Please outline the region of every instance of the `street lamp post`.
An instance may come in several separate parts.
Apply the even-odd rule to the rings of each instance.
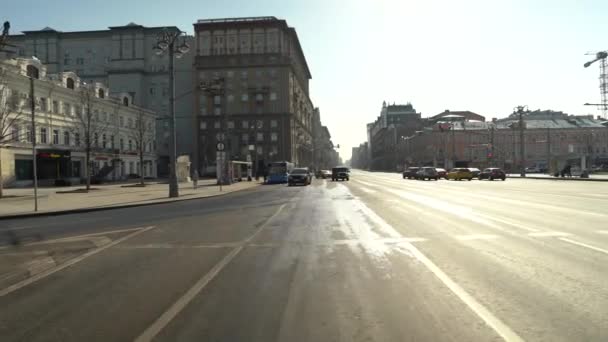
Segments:
[[[176,128],[175,111],[175,81],[174,58],[181,58],[183,54],[188,53],[190,48],[185,39],[185,33],[180,31],[172,32],[165,29],[157,36],[157,43],[153,49],[157,55],[161,55],[167,51],[169,59],[169,93],[170,97],[169,104],[170,139],[171,145],[169,152],[170,158],[169,197],[178,197],[179,195],[176,170],[177,164],[176,160],[177,156]],[[181,44],[177,45],[180,36],[184,35]]]
[[[515,111],[518,115],[518,126],[520,138],[519,140],[520,144],[520,177],[526,177],[525,164],[526,164],[525,151],[524,122],[523,115],[528,111],[527,106],[516,106]]]

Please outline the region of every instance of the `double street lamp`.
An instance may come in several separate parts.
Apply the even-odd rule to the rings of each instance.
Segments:
[[[170,131],[171,145],[169,153],[170,156],[169,197],[179,197],[176,169],[177,165],[176,159],[177,157],[177,151],[175,115],[175,81],[174,58],[181,58],[185,54],[189,52],[190,48],[186,41],[186,34],[181,31],[170,31],[165,29],[158,35],[156,44],[153,48],[154,52],[159,56],[168,53],[169,61],[169,93],[170,97],[169,110]],[[181,45],[179,42],[179,36],[182,36]]]

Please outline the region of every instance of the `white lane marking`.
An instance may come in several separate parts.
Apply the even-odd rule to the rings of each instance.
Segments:
[[[402,246],[414,257],[425,266],[450,290],[500,336],[506,341],[511,342],[523,342],[524,340],[508,326],[499,319],[454,281],[411,243],[403,243]],[[372,210],[359,200],[362,211],[368,216],[368,218],[383,228],[399,234],[394,228]]]
[[[251,236],[246,239],[237,247],[230,252],[208,272],[201,278],[182,296],[166,311],[134,340],[136,342],[145,342],[150,341],[176,317],[202,290],[229,264],[243,249],[252,240],[282,211],[286,204],[282,204],[276,212],[261,225]]]
[[[485,240],[496,239],[500,237],[501,236],[489,234],[471,234],[469,235],[460,235],[455,237],[456,239],[465,241],[470,240]]]
[[[558,237],[569,236],[573,234],[563,232],[553,231],[547,231],[545,232],[537,232],[529,233],[528,236],[537,237]]]
[[[101,236],[105,236],[109,234],[119,233],[123,233],[133,231],[141,230],[141,226],[136,228],[131,228],[119,230],[114,230],[95,233],[79,235],[71,236],[60,238],[48,240],[38,241],[26,244],[28,246],[49,244],[70,242],[74,241],[83,240],[89,240],[94,241],[95,238]]]
[[[566,242],[583,247],[596,251],[601,253],[608,254],[608,250],[604,249],[594,246],[566,238],[562,238],[564,237],[558,239],[565,242]]]
[[[529,227],[512,221],[498,218],[493,216],[477,213],[475,214],[479,216],[487,219],[493,221],[498,222],[514,227],[529,231],[530,232],[539,232],[540,230],[536,228]]]
[[[365,192],[371,194],[376,193],[376,191],[365,187],[360,187],[358,188]]]
[[[56,262],[55,261],[52,257],[46,256],[47,257],[38,258],[26,263],[26,269],[28,270],[29,276],[32,276],[42,272],[46,270],[56,266]]]
[[[96,248],[62,264],[56,267],[37,274],[36,275],[14,284],[0,291],[0,298],[10,293],[22,288],[46,277],[71,266],[89,257],[107,249],[135,236],[154,228],[156,226],[148,226],[123,237],[101,247]]]
[[[357,182],[363,184],[367,186],[374,187],[379,187],[381,186],[371,183],[360,180],[356,179],[358,180],[354,180]]]

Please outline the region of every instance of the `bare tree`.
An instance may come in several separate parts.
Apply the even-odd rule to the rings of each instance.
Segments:
[[[89,191],[91,182],[91,153],[99,147],[99,137],[103,135],[111,123],[107,118],[102,119],[94,109],[96,96],[93,88],[83,84],[79,89],[80,108],[75,116],[74,134],[82,134],[82,141],[84,145],[85,155],[85,168],[86,190]]]
[[[140,183],[143,187],[144,183],[144,157],[146,150],[146,146],[151,143],[151,127],[152,123],[147,120],[143,109],[139,109],[135,121],[135,129],[130,132],[130,138],[134,140],[136,145],[136,149],[139,157],[139,165]]]
[[[2,148],[7,145],[19,141],[21,137],[16,125],[22,118],[24,114],[22,110],[23,106],[23,103],[19,97],[19,92],[9,89],[7,79],[8,75],[6,70],[0,67],[0,199],[3,195],[2,161]]]

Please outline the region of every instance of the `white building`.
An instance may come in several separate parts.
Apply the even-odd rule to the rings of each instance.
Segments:
[[[77,74],[80,79],[88,83],[100,82],[108,86],[112,92],[110,95],[128,94],[134,104],[152,110],[161,118],[167,118],[169,111],[169,78],[168,69],[169,61],[166,53],[158,57],[153,50],[159,34],[165,31],[174,32],[180,31],[176,26],[156,27],[146,27],[133,23],[122,26],[116,26],[101,30],[64,32],[47,27],[40,30],[32,30],[9,36],[8,43],[14,46],[13,50],[17,56],[25,58],[36,57],[47,67],[50,74],[71,71]],[[177,146],[178,155],[191,153],[194,136],[192,84],[193,62],[194,53],[190,52],[177,59],[175,65],[175,79]],[[157,153],[159,157],[158,171],[160,176],[168,175],[169,127],[169,122],[165,120],[157,120]],[[192,38],[187,38],[192,47]]]
[[[73,72],[63,72],[48,75],[46,66],[37,59],[16,58],[0,61],[0,105],[4,110],[9,109],[9,117],[17,120],[5,120],[10,126],[0,127],[0,151],[2,179],[5,186],[22,186],[31,184],[33,179],[32,136],[29,75],[34,75],[35,118],[37,150],[38,178],[41,183],[53,184],[57,179],[69,181],[73,184],[80,182],[84,177],[86,137],[88,131],[91,141],[91,173],[94,179],[113,180],[124,179],[133,174],[139,174],[140,159],[138,148],[140,140],[144,149],[143,174],[149,177],[156,177],[156,116],[154,112],[132,104],[131,93],[113,93],[101,83],[87,84]],[[84,127],[82,119],[89,117],[86,113],[90,113],[91,124]],[[91,95],[88,103],[83,96],[86,89]],[[3,137],[2,132],[11,132]]]

